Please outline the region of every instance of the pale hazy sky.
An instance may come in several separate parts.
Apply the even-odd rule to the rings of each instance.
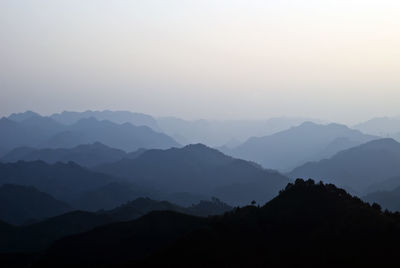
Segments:
[[[305,116],[349,123],[375,116],[400,114],[400,0],[294,0],[290,1],[270,0],[180,0],[111,0],[0,0],[0,115],[30,109],[46,114],[63,110],[110,109],[125,109],[157,115],[174,115],[186,118],[264,118],[274,116]]]

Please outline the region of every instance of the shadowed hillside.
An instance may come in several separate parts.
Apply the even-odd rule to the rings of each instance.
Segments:
[[[37,266],[79,266],[83,267],[88,265],[114,267],[119,264],[137,267],[152,267],[161,265],[171,267],[270,267],[363,267],[371,265],[395,265],[400,263],[397,257],[398,248],[397,244],[400,237],[400,215],[381,211],[378,205],[370,206],[333,185],[316,184],[311,180],[296,180],[295,184],[290,184],[274,199],[262,207],[251,206],[240,208],[220,216],[204,220],[172,212],[152,213],[136,221],[108,225],[83,234],[72,236],[56,242]]]
[[[23,224],[29,221],[36,221],[62,214],[71,210],[71,207],[65,203],[55,199],[51,196],[45,193],[39,191],[33,187],[32,187],[7,184],[0,186],[0,219],[12,224]]]
[[[99,166],[94,170],[119,177],[123,177],[132,182],[169,193],[182,192],[187,192],[197,194],[213,195],[230,204],[248,204],[253,200],[260,202],[264,202],[274,197],[284,186],[289,181],[286,177],[276,172],[265,170],[254,163],[229,157],[216,150],[200,144],[195,145],[189,145],[181,149],[176,148],[165,150],[150,150],[145,152],[134,160],[124,159],[118,162]]]

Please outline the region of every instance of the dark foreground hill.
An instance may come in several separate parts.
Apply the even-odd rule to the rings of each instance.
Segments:
[[[97,228],[89,232],[61,239],[53,245],[35,267],[224,267],[381,267],[390,265],[394,267],[400,264],[398,256],[400,233],[400,215],[382,211],[378,205],[371,206],[337,188],[333,185],[316,184],[311,180],[296,180],[295,184],[290,184],[278,196],[262,207],[251,206],[240,208],[220,216],[204,219],[173,212],[154,212],[134,221],[112,224]]]
[[[378,184],[385,181],[386,179],[400,175],[400,144],[392,139],[378,139],[340,152],[331,158],[315,162],[311,162],[297,168],[290,172],[289,176],[293,178],[302,177],[309,177],[328,182],[338,185],[362,194],[368,191],[371,185]]]
[[[264,203],[274,197],[288,182],[288,178],[274,171],[265,170],[255,163],[229,157],[218,151],[201,144],[189,145],[183,148],[174,148],[166,150],[148,150],[135,159],[124,159],[115,163],[107,164],[99,166],[95,170],[101,172],[117,177],[125,178],[129,181],[144,186],[168,193],[177,193],[182,192],[215,196],[230,204],[237,205],[249,204],[253,200]]]

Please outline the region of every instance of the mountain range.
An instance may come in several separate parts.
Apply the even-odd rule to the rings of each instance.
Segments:
[[[290,178],[304,177],[308,177],[333,183],[346,188],[354,193],[362,194],[367,192],[370,186],[400,175],[400,144],[392,139],[379,139],[339,152],[331,158],[315,162],[307,163],[295,169],[288,174]]]
[[[364,134],[356,130],[351,129],[343,125],[335,124],[322,125],[310,122],[306,122],[298,126],[267,136],[251,138],[242,144],[232,149],[223,151],[232,156],[256,162],[267,168],[283,171],[288,171],[309,161],[318,160],[329,157],[342,150],[376,139],[377,137]]]
[[[68,162],[74,162],[82,166],[89,167],[93,167],[102,164],[115,162],[125,158],[135,158],[145,151],[145,149],[140,149],[137,151],[131,153],[127,153],[123,150],[112,148],[101,143],[97,142],[96,143],[79,145],[75,147],[71,148],[45,149],[38,149],[30,147],[19,147],[9,152],[0,158],[1,162],[33,161],[41,160],[47,163],[52,164],[59,162],[67,163]]]
[[[63,124],[67,125],[71,125],[83,119],[95,118],[100,121],[106,120],[114,123],[119,124],[129,123],[136,126],[146,126],[152,129],[157,132],[161,132],[157,122],[152,116],[146,114],[140,113],[136,113],[128,111],[112,111],[108,110],[100,111],[89,111],[82,112],[64,111],[60,113],[56,113],[51,115],[50,117],[55,120]]]
[[[146,126],[136,126],[129,123],[119,124],[104,120],[100,121],[92,117],[88,118],[84,118],[70,125],[64,125],[49,117],[44,117],[31,112],[22,114],[12,115],[8,118],[4,118],[0,119],[0,148],[2,148],[2,154],[15,148],[25,146],[39,148],[70,148],[85,144],[89,144],[99,142],[111,147],[126,151],[134,151],[143,148],[163,148],[178,147],[179,145],[174,139],[162,133],[156,131]]]
[[[243,267],[247,266],[254,267],[335,267],[339,264],[343,267],[395,266],[399,264],[397,246],[400,236],[399,215],[385,212],[376,204],[370,205],[332,185],[300,180],[296,180],[295,184],[290,184],[275,198],[261,207],[247,206],[222,215],[205,219],[174,212],[153,212],[133,221],[108,224],[83,233],[63,238],[55,242],[41,259],[35,263],[34,267],[155,267],[159,266],[184,267]]]
[[[373,118],[367,121],[357,124],[352,127],[355,129],[357,129],[365,133],[368,133],[374,135],[378,135],[384,137],[392,137],[399,136],[400,132],[400,116],[396,116],[398,117],[381,117]]]
[[[230,157],[216,150],[201,144],[189,145],[182,148],[175,148],[164,150],[148,150],[135,159],[126,159],[113,163],[101,165],[95,168],[94,171],[105,173],[115,177],[125,178],[128,181],[160,191],[168,193],[186,192],[194,194],[213,195],[230,204],[236,205],[243,204],[248,204],[253,200],[260,202],[265,202],[275,196],[278,192],[289,181],[286,177],[274,171],[266,170],[254,163]]]
[[[14,225],[18,225],[40,220],[62,214],[73,209],[69,205],[54,198],[48,194],[39,191],[35,188],[31,186],[25,186],[8,184],[0,185],[0,219]]]
[[[158,124],[163,131],[164,132],[175,139],[180,143],[185,145],[190,144],[201,143],[213,147],[219,147],[226,146],[230,148],[238,145],[250,138],[250,137],[270,135],[288,128],[299,125],[305,121],[309,121],[309,118],[296,118],[288,117],[272,118],[264,120],[195,120],[189,121],[174,117],[161,117],[156,119]],[[320,122],[320,120],[312,120],[316,122]]]
[[[111,210],[103,210],[95,212],[73,211],[43,220],[36,223],[19,226],[14,226],[0,221],[0,234],[2,238],[0,241],[0,253],[13,252],[36,252],[45,249],[58,239],[65,236],[81,233],[103,225],[108,224],[135,220],[153,211],[174,211],[190,215],[194,215],[202,217],[221,214],[233,209],[226,204],[216,199],[209,201],[204,201],[186,208],[164,201],[158,201],[147,198],[139,198]]]

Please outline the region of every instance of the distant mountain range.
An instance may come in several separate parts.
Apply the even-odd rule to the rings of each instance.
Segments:
[[[92,190],[116,181],[116,179],[110,176],[104,174],[96,173],[71,162],[66,164],[64,163],[48,164],[42,161],[26,162],[21,161],[14,163],[0,163],[0,184],[14,184],[32,186],[43,192],[50,194],[56,198],[65,202],[71,201],[77,198],[86,191]]]
[[[196,194],[202,194],[213,195],[230,204],[248,204],[253,200],[260,202],[265,202],[275,196],[278,192],[289,181],[286,177],[274,171],[269,171],[262,168],[254,163],[229,157],[218,151],[201,144],[189,145],[183,148],[175,148],[164,150],[148,150],[135,159],[124,159],[115,163],[101,165],[95,168],[96,171],[108,174],[117,177],[125,178],[128,181],[160,191],[168,193],[185,192]]]
[[[318,162],[311,162],[297,168],[289,173],[290,178],[304,177],[308,177],[333,183],[346,188],[354,193],[362,194],[369,190],[370,185],[381,183],[390,178],[400,175],[400,144],[392,139],[375,140],[347,150],[341,151],[329,159],[322,160]]]
[[[19,147],[11,151],[0,158],[0,162],[16,162],[21,160],[26,161],[35,161],[40,160],[52,164],[59,162],[74,162],[82,166],[89,167],[93,167],[101,164],[115,162],[125,158],[135,158],[145,151],[145,148],[131,153],[127,153],[123,150],[115,149],[98,142],[91,144],[81,145],[71,148],[47,149],[37,149],[30,147]]]
[[[4,118],[0,119],[0,148],[2,148],[2,154],[15,148],[25,146],[39,148],[71,148],[79,145],[100,142],[111,147],[126,151],[134,151],[143,148],[167,148],[180,146],[174,139],[162,133],[156,132],[152,129],[146,126],[136,126],[129,123],[118,124],[110,121],[99,121],[93,117],[82,119],[70,125],[64,125],[49,117],[43,117],[37,114],[30,112],[22,114],[12,115],[8,118]]]
[[[65,111],[61,113],[56,113],[51,115],[50,117],[55,120],[63,124],[67,125],[71,125],[78,122],[82,119],[94,118],[100,121],[106,120],[114,123],[119,124],[129,123],[136,126],[146,126],[152,129],[157,132],[161,132],[156,120],[151,116],[146,114],[140,113],[136,113],[128,111],[111,111],[107,110],[101,111],[89,111],[81,112]]]
[[[187,205],[205,198],[215,196],[232,205],[248,204],[253,200],[262,203],[274,197],[288,181],[288,178],[274,171],[266,170],[254,163],[229,157],[214,149],[199,144],[164,150],[148,150],[140,153],[126,154],[121,160],[93,167],[94,171],[84,168],[73,162],[49,164],[42,161],[5,163],[0,163],[0,184],[5,183],[34,186],[41,191],[50,194],[60,200],[68,203],[74,207],[87,210],[109,209],[134,198],[146,196],[159,199],[164,199]],[[66,162],[76,149],[44,150],[52,155],[59,154]],[[82,146],[85,150],[99,146],[106,151],[110,149],[98,144],[89,146]],[[91,164],[97,159],[91,158]],[[44,152],[40,150],[33,153]],[[70,159],[78,160],[79,157]]]
[[[382,191],[378,191],[369,193],[361,198],[367,202],[372,203],[378,203],[382,208],[387,209],[394,212],[400,212],[400,187],[398,187],[394,189],[389,191],[388,190]]]
[[[311,161],[318,160],[329,157],[342,150],[376,139],[377,137],[363,134],[359,131],[350,129],[344,125],[334,124],[323,125],[310,122],[306,122],[298,126],[282,131],[269,136],[251,138],[244,143],[230,150],[223,151],[236,157],[256,162],[261,164],[266,168],[277,169],[281,171],[288,171],[306,162]]]
[[[399,138],[400,136],[400,116],[396,117],[382,117],[374,118],[364,122],[358,124],[354,126],[353,127],[365,133],[368,133],[374,135],[378,135],[384,137],[393,137]]]
[[[201,143],[213,147],[219,147],[226,146],[229,148],[236,146],[250,138],[249,137],[270,135],[288,128],[299,125],[305,121],[309,121],[312,119],[306,118],[294,118],[288,117],[272,118],[264,120],[197,120],[189,121],[174,117],[162,117],[157,118],[157,122],[161,129],[167,134],[172,137],[180,143],[185,145],[190,144]],[[320,120],[313,120],[316,122],[320,122]]]

